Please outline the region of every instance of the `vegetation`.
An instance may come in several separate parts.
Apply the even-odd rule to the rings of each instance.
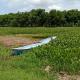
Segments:
[[[80,11],[79,11],[75,9],[76,10],[61,11],[56,10],[52,10],[49,12],[47,12],[43,9],[34,9],[29,12],[24,12],[12,13],[8,14],[0,15],[0,26],[1,26],[5,27],[3,26],[10,27],[8,26],[17,27],[27,27],[25,26],[30,27],[39,27],[43,26],[50,27],[59,27],[57,26],[62,27],[60,26],[67,27],[75,27],[75,26],[79,27],[80,25]]]
[[[8,35],[25,34],[35,37],[35,35],[44,35],[41,37],[46,36],[57,36],[57,39],[53,41],[46,45],[36,48],[33,49],[28,51],[29,52],[23,52],[25,53],[18,56],[10,56],[11,52],[10,48],[8,48],[2,45],[0,45],[0,79],[3,80],[27,80],[57,80],[57,73],[61,72],[61,71],[66,73],[69,74],[75,74],[79,75],[80,73],[80,28],[76,27],[74,28],[68,27],[70,28],[65,27],[67,28],[60,27],[62,28],[56,27],[58,28],[41,28],[43,27],[35,28],[37,27],[31,28],[19,28],[4,27],[6,28],[1,27],[0,30],[0,35],[4,35],[2,36]],[[49,72],[46,72],[45,70],[46,66],[50,66]]]

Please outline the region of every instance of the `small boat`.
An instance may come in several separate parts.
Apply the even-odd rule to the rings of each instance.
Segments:
[[[45,39],[40,40],[39,42],[28,45],[16,48],[12,48],[12,55],[19,55],[21,53],[26,50],[29,50],[36,47],[49,43],[50,41],[55,39],[57,37],[55,36],[53,37],[49,37]]]

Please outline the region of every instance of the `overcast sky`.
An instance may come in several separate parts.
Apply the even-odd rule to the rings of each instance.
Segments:
[[[0,0],[0,14],[13,12],[22,11],[30,11],[31,9],[42,8],[47,10],[48,11],[52,9],[62,10],[75,9],[79,9],[80,11],[80,0]]]

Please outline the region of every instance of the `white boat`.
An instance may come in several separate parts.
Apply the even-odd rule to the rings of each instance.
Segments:
[[[16,48],[12,48],[13,52],[13,54],[18,54],[25,50],[28,50],[42,45],[49,43],[50,41],[55,39],[57,37],[55,36],[53,37],[49,37],[45,39],[43,39],[38,42],[34,44],[24,46]]]

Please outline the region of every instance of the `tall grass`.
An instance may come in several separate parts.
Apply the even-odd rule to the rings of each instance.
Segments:
[[[0,35],[8,35],[25,34],[34,35],[33,37],[37,38],[42,37],[53,36],[57,36],[56,40],[53,41],[46,45],[32,49],[27,52],[23,52],[25,53],[18,56],[10,56],[11,52],[11,50],[10,49],[5,47],[1,45],[0,47],[0,79],[3,80],[27,80],[57,80],[56,73],[60,72],[61,71],[65,72],[69,74],[80,74],[80,28],[76,27],[72,28],[62,28],[64,27],[58,28],[43,28],[45,27],[37,28],[10,28],[12,27],[8,28],[4,27],[6,28],[0,28]],[[50,66],[51,68],[48,74],[45,70],[46,66]],[[1,58],[1,56],[2,56],[4,57]],[[36,36],[37,35],[39,36]]]

